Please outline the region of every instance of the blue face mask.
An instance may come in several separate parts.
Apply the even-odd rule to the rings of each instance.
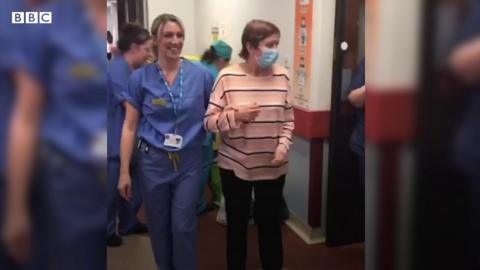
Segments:
[[[258,65],[262,68],[264,69],[269,67],[273,65],[277,60],[279,56],[279,54],[278,49],[262,49],[262,53],[261,57],[257,60]]]

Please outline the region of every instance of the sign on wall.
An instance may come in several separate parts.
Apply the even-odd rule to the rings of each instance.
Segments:
[[[295,31],[294,59],[293,74],[293,84],[292,86],[294,94],[294,102],[296,106],[308,109],[309,105],[309,100],[311,92],[311,74],[312,44],[313,10],[313,0],[296,0]]]

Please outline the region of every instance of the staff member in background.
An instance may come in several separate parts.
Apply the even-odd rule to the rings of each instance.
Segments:
[[[220,146],[218,163],[221,170],[222,187],[225,198],[228,225],[227,230],[227,254],[228,270],[244,270],[246,261],[247,235],[251,194],[253,189],[255,196],[255,208],[254,215],[258,230],[260,254],[263,269],[281,270],[283,265],[283,251],[281,225],[282,194],[288,165],[287,154],[292,142],[292,132],[294,128],[294,118],[288,74],[284,67],[274,64],[278,58],[278,46],[280,39],[280,31],[273,23],[254,19],[245,26],[242,36],[242,49],[240,55],[246,62],[226,68],[220,72],[214,88],[204,122],[207,129],[211,132],[221,132],[222,141]]]
[[[204,65],[210,72],[214,80],[217,78],[219,71],[226,67],[229,63],[233,49],[225,42],[220,40],[213,43],[208,50],[203,53],[200,63]],[[214,157],[213,144],[215,140],[215,137],[213,133],[207,132],[206,138],[203,144],[203,160],[202,181],[199,194],[200,198],[197,207],[197,213],[204,213],[214,209],[212,205],[208,204],[205,197],[205,192],[209,179]]]
[[[13,68],[8,62],[8,61],[1,61],[0,66],[0,231],[3,231],[6,190],[6,169],[5,171],[6,163],[5,161],[6,157],[6,149],[7,145],[6,139],[14,97],[13,83],[10,76],[10,72]],[[0,269],[14,269],[11,261],[5,249],[3,239],[0,239]],[[3,40],[4,35],[0,39],[0,59],[4,60],[8,58],[8,54],[4,55],[8,48],[6,45],[7,39]]]
[[[480,123],[479,119],[480,113],[480,1],[472,1],[469,7],[469,12],[466,17],[459,32],[459,39],[450,56],[450,68],[457,76],[468,88],[464,110],[459,121],[458,129],[454,137],[453,148],[453,159],[458,168],[465,176],[467,180],[466,185],[469,192],[469,213],[468,220],[469,228],[468,232],[469,240],[466,246],[469,261],[468,264],[473,269],[480,269],[480,257],[478,251],[478,244],[480,240],[480,157],[480,148],[478,144],[480,137]]]
[[[365,183],[365,59],[362,59],[359,65],[359,68],[351,84],[348,99],[352,105],[356,108],[356,115],[354,131],[351,137],[350,145],[352,150],[358,157],[359,175],[363,183]]]
[[[7,166],[6,162],[7,158],[7,140],[11,115],[15,99],[15,80],[14,75],[16,70],[25,68],[28,65],[26,60],[23,56],[24,52],[21,47],[25,32],[25,28],[34,27],[31,25],[24,25],[19,28],[18,25],[12,25],[10,20],[11,12],[18,10],[27,10],[32,9],[38,4],[37,1],[26,1],[12,1],[2,2],[2,7],[0,10],[0,23],[3,27],[0,28],[0,120],[0,231],[3,232],[4,219],[6,202],[6,178]],[[17,269],[12,258],[7,253],[3,237],[0,240],[0,269]]]
[[[129,167],[134,149],[138,147],[138,153],[141,188],[145,204],[152,246],[158,269],[184,269],[193,270],[197,269],[197,222],[196,207],[201,180],[202,164],[202,144],[205,138],[205,133],[202,123],[213,83],[212,77],[206,69],[181,57],[185,34],[183,25],[179,18],[170,14],[162,14],[154,20],[151,30],[156,47],[155,53],[159,59],[155,63],[149,64],[132,73],[126,97],[126,116],[123,127],[121,141],[121,165],[119,185],[119,191],[124,198],[129,200],[132,196],[132,187]]]
[[[108,187],[107,198],[108,202],[107,225],[107,246],[118,246],[122,244],[122,239],[117,234],[117,216],[119,221],[118,228],[118,232],[123,235],[127,234],[147,232],[146,226],[140,223],[136,216],[142,202],[140,191],[136,189],[133,193],[132,200],[128,202],[122,199],[119,195],[117,189],[120,170],[120,140],[123,122],[125,117],[124,99],[124,95],[127,91],[128,85],[128,80],[132,71],[140,67],[145,64],[150,54],[151,40],[149,32],[141,26],[133,24],[127,24],[122,28],[119,40],[117,46],[121,54],[115,57],[109,65],[107,73],[108,109]],[[132,183],[136,185],[137,179]]]
[[[19,263],[31,262],[35,269],[101,270],[106,268],[105,244],[106,212],[106,183],[107,127],[106,63],[105,56],[106,4],[96,0],[54,1],[45,8],[56,15],[52,24],[39,24],[25,32],[24,52],[29,67],[15,71],[16,99],[11,119],[7,169],[8,203],[4,233],[8,250]],[[29,197],[31,191],[36,195]]]

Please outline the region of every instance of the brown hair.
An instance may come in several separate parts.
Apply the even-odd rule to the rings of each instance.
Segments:
[[[173,22],[177,24],[185,34],[185,30],[182,21],[176,16],[172,14],[168,14],[164,13],[156,17],[153,22],[151,26],[151,30],[150,31],[153,38],[155,39],[157,38],[158,30],[163,28],[164,25],[168,22]],[[155,57],[158,53],[158,49],[157,46],[154,41],[153,46],[153,50],[155,54]]]
[[[258,48],[259,43],[264,39],[274,34],[280,34],[280,30],[277,26],[270,22],[261,20],[251,20],[244,28],[241,40],[242,44],[242,48],[239,54],[240,57],[246,60],[248,59],[249,55],[247,48],[247,43],[250,43],[254,48]]]
[[[132,44],[143,44],[150,40],[150,35],[148,30],[137,24],[128,23],[123,26],[120,35],[117,45],[118,49],[123,53],[127,52],[130,48]]]

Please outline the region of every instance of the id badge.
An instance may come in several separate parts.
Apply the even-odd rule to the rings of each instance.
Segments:
[[[175,148],[181,148],[183,141],[183,137],[179,135],[170,133],[166,133],[168,134],[165,134],[165,138],[164,145],[167,146]]]
[[[91,152],[94,158],[99,160],[108,158],[107,157],[107,132],[106,130],[102,130],[95,134],[95,135],[91,143]]]

